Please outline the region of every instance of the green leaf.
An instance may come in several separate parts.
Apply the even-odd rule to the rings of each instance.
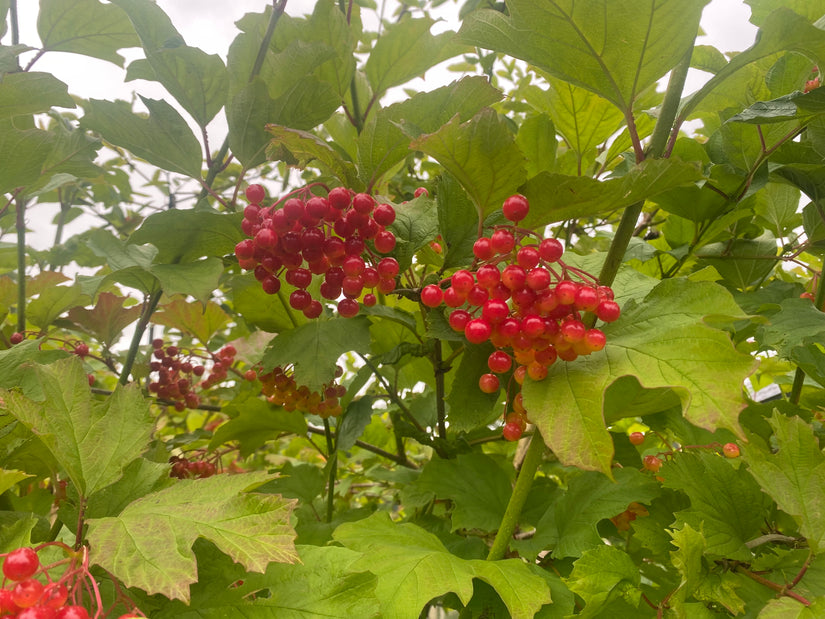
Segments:
[[[532,558],[545,548],[552,548],[553,558],[580,557],[587,551],[600,545],[602,541],[597,526],[600,522],[623,512],[632,501],[647,504],[660,493],[658,483],[636,470],[625,468],[615,470],[615,482],[602,475],[591,472],[584,472],[572,478],[566,491],[552,502],[549,508],[536,524],[536,534],[532,540],[513,544]]]
[[[229,131],[229,144],[232,152],[247,170],[265,161],[265,152],[270,139],[264,128],[271,120],[271,110],[273,103],[266,84],[261,77],[257,76],[240,90],[234,94],[228,102],[226,112]]]
[[[337,359],[344,353],[354,351],[367,353],[370,345],[369,322],[364,316],[353,318],[335,318],[328,320],[314,320],[294,329],[280,333],[269,345],[262,361],[265,370],[292,365],[294,372],[293,376],[298,385],[305,385],[314,391],[319,391],[334,379]]]
[[[46,112],[53,106],[72,108],[76,107],[75,102],[68,93],[68,86],[49,73],[29,72],[4,74],[0,83],[0,119],[4,119],[19,115],[27,115]]]
[[[708,0],[692,0],[676,3],[659,0],[641,6],[634,0],[588,0],[576,3],[558,0],[537,3],[532,0],[511,0],[507,5],[509,16],[493,10],[477,10],[465,19],[459,34],[464,42],[507,54],[526,61],[562,80],[592,91],[611,102],[623,111],[631,110],[640,93],[654,84],[672,68],[693,44],[703,8]]]
[[[605,389],[621,376],[636,376],[644,388],[671,387],[680,398],[685,417],[694,424],[712,431],[723,426],[741,435],[737,417],[744,404],[741,391],[742,381],[754,370],[755,362],[750,356],[736,351],[726,333],[704,324],[710,311],[727,316],[745,318],[726,289],[713,283],[682,280],[664,280],[640,303],[626,306],[621,319],[603,327],[608,343],[604,351],[568,363],[556,362],[545,382],[525,382],[523,390],[525,407],[547,443],[562,463],[611,474],[613,444],[605,425],[602,408]]]
[[[385,619],[417,619],[424,605],[436,596],[451,592],[455,593],[465,605],[473,595],[473,578],[478,578],[492,586],[505,603],[513,619],[532,618],[542,605],[550,602],[549,588],[543,579],[533,574],[522,561],[513,559],[493,562],[478,560],[463,560],[449,553],[436,536],[411,523],[395,525],[386,512],[380,512],[358,522],[341,524],[335,531],[334,539],[349,548],[365,554],[351,565],[352,570],[367,569],[378,575],[376,594],[381,604],[381,617]]]
[[[287,127],[270,124],[265,128],[273,137],[267,150],[267,156],[271,158],[281,158],[279,153],[282,148],[290,152],[298,161],[299,167],[305,167],[313,162],[324,171],[338,178],[344,186],[357,190],[363,189],[363,184],[358,180],[356,171],[353,164],[341,158],[338,152],[325,142],[311,133],[291,129]]]
[[[170,210],[151,215],[144,220],[139,229],[130,236],[128,241],[130,246],[150,243],[159,250],[153,262],[164,264],[186,263],[202,257],[221,257],[233,253],[235,245],[245,237],[240,229],[240,215],[230,215],[206,211],[184,210]]]
[[[141,311],[141,306],[124,307],[124,303],[130,297],[124,297],[108,292],[101,292],[94,307],[90,309],[75,307],[69,310],[68,317],[72,322],[91,335],[107,348],[119,340],[127,327],[139,318]]]
[[[678,549],[669,553],[673,565],[682,577],[678,590],[670,599],[678,604],[683,604],[686,599],[690,598],[699,585],[701,581],[707,575],[703,568],[703,556],[706,548],[705,539],[702,533],[692,528],[689,524],[685,524],[681,529],[669,532],[673,539],[671,543]]]
[[[753,556],[745,544],[762,533],[761,529],[770,513],[770,502],[744,467],[735,467],[725,458],[710,450],[693,450],[677,454],[662,467],[661,472],[665,487],[677,489],[686,493],[692,502],[690,508],[677,512],[678,520],[701,532],[705,540],[705,552],[715,557],[725,557],[747,561]],[[718,488],[725,488],[723,493]]]
[[[791,230],[799,225],[799,218],[797,214],[801,192],[796,188],[785,184],[770,182],[755,194],[754,210],[760,221],[772,232],[775,237],[780,238],[788,234]]]
[[[85,114],[81,121],[81,126],[100,133],[106,140],[126,149],[150,163],[164,169],[196,178],[200,178],[202,158],[200,145],[186,122],[174,108],[164,101],[140,97],[150,112],[148,119],[133,113],[128,103],[91,99],[83,104]]]
[[[175,483],[170,476],[170,464],[166,462],[153,462],[144,458],[138,458],[125,467],[123,475],[118,481],[96,492],[89,497],[85,514],[85,518],[98,518],[117,515],[135,499],[156,491]],[[76,519],[78,514],[74,513],[71,519]]]
[[[491,109],[486,108],[464,123],[456,116],[434,133],[422,135],[412,142],[412,147],[431,156],[459,181],[473,201],[482,217],[500,208],[505,198],[513,194],[526,179],[525,160],[506,121]]]
[[[632,558],[625,552],[613,546],[601,545],[585,553],[574,563],[572,572],[565,582],[570,589],[585,601],[585,608],[582,617],[599,617],[600,609],[618,596],[635,606],[639,603],[641,595],[640,585],[641,581],[639,571]]]
[[[189,295],[204,303],[209,300],[213,293],[218,287],[219,281],[224,273],[223,263],[219,258],[213,257],[197,261],[180,264],[163,264],[153,265],[150,272],[158,278],[162,289],[166,295],[171,296],[178,294]]]
[[[753,476],[769,496],[775,500],[780,509],[793,517],[799,524],[801,533],[806,537],[812,551],[818,553],[825,543],[825,459],[810,426],[797,417],[789,418],[775,411],[769,422],[773,429],[778,451],[774,452],[758,437],[750,436],[750,442],[742,447],[744,457]]]
[[[123,57],[116,52],[121,49],[140,46],[140,42],[129,20],[122,10],[112,5],[102,4],[96,0],[41,0],[37,23],[38,33],[42,42],[44,51],[58,51],[76,53],[111,62],[119,66],[123,66]]]
[[[287,462],[284,466],[277,470],[278,477],[258,488],[258,492],[279,494],[287,498],[299,499],[305,503],[310,503],[323,492],[326,486],[327,478],[322,467],[309,464]]]
[[[810,343],[821,343],[825,329],[825,313],[816,309],[809,299],[789,298],[781,302],[779,311],[770,316],[770,325],[761,326],[757,334],[757,339],[763,346],[776,350],[779,355],[787,359],[793,359],[795,349]]]
[[[351,401],[347,407],[336,429],[336,449],[339,451],[348,451],[355,445],[355,441],[360,438],[366,428],[370,423],[372,418],[374,398],[370,396],[365,395]]]
[[[118,480],[127,464],[139,457],[148,444],[154,424],[149,414],[149,407],[137,385],[116,388],[113,394],[101,400],[91,394],[86,372],[81,361],[77,357],[56,362],[48,366],[32,365],[27,369],[36,375],[42,389],[43,399],[33,400],[16,391],[3,391],[2,395],[7,409],[37,436],[64,469],[81,494],[87,496]]]
[[[13,127],[10,122],[6,121],[0,127],[0,193],[7,193],[17,188],[33,184],[40,178],[41,171],[53,148],[55,140],[55,134],[48,131],[37,129],[20,130]]]
[[[446,399],[449,406],[449,412],[448,417],[451,428],[459,432],[467,432],[486,425],[492,422],[500,416],[500,410],[496,408],[499,397],[499,393],[488,394],[481,391],[478,386],[480,375],[489,372],[487,361],[494,349],[491,344],[479,345],[473,345],[467,343],[454,376],[452,385]]]
[[[84,305],[87,300],[79,285],[71,286],[56,286],[43,290],[38,297],[30,302],[27,307],[27,320],[45,331],[59,316],[69,309],[80,305]]]
[[[87,246],[94,254],[105,259],[112,271],[103,281],[111,280],[116,281],[145,292],[151,292],[157,285],[157,279],[149,272],[154,258],[157,254],[157,248],[152,245],[128,245],[106,230],[99,229],[91,231],[86,240]]]
[[[690,118],[701,102],[724,82],[752,63],[783,51],[797,52],[821,63],[825,60],[825,33],[811,24],[803,17],[785,8],[781,8],[770,13],[764,21],[757,35],[754,45],[733,57],[727,65],[716,73],[704,86],[688,98],[680,112],[680,118]],[[760,72],[759,81],[763,81],[764,77]],[[713,105],[714,110],[720,109],[718,105]]]
[[[276,438],[284,433],[305,434],[307,426],[305,419],[299,412],[290,412],[253,397],[245,400],[239,408],[239,414],[217,428],[210,443],[210,449],[214,450],[231,441],[237,441],[239,445],[239,453],[242,458],[248,457],[268,441]],[[235,407],[234,402],[228,406]]]
[[[701,170],[694,164],[672,159],[648,159],[632,168],[629,173],[622,177],[601,181],[588,177],[571,176],[544,172],[526,182],[518,189],[529,199],[531,206],[530,213],[520,225],[531,228],[537,228],[558,221],[592,216],[624,208],[639,201],[653,198],[677,187],[688,186],[702,179]]]
[[[0,469],[0,494],[4,493],[15,486],[16,484],[25,479],[32,477],[32,475],[24,472],[23,471]]]
[[[821,89],[817,88],[808,93],[796,92],[768,101],[758,101],[739,113],[731,117],[727,122],[732,123],[745,123],[761,125],[791,121],[796,121],[803,125],[811,121],[813,117],[825,113],[825,94]]]
[[[188,602],[190,597],[189,585],[197,581],[196,562],[192,547],[198,536],[210,540],[223,552],[250,571],[264,572],[270,562],[295,563],[298,559],[293,542],[295,535],[288,521],[295,503],[276,496],[250,493],[246,490],[267,480],[270,476],[264,472],[216,476],[204,479],[182,480],[172,486],[133,501],[118,516],[88,520],[88,539],[91,546],[90,561],[108,570],[127,586],[140,588],[151,594],[160,593],[169,598]]]
[[[152,319],[154,323],[177,329],[182,332],[190,334],[199,340],[204,346],[208,346],[209,341],[214,333],[229,321],[229,317],[219,305],[213,302],[201,303],[188,302],[185,298],[178,297],[171,302],[161,306],[153,315]]]
[[[307,322],[302,312],[293,312],[289,307],[283,284],[280,293],[272,296],[264,292],[252,273],[248,273],[231,279],[230,286],[232,290],[233,304],[234,309],[250,324],[271,333],[275,333],[290,329]]]
[[[0,387],[8,389],[19,387],[25,395],[31,398],[43,398],[42,390],[36,376],[31,373],[25,363],[32,362],[45,365],[66,357],[70,354],[62,350],[41,350],[42,339],[24,341],[8,349],[0,351]]]
[[[528,177],[532,177],[544,172],[549,172],[554,169],[558,144],[555,126],[549,115],[545,114],[539,114],[528,118],[520,125],[516,140],[517,145],[526,158],[526,169]]]
[[[407,100],[379,110],[370,115],[357,141],[359,175],[368,187],[377,184],[383,175],[411,154],[410,143],[412,138],[426,132],[434,132],[457,114],[460,122],[464,122],[472,118],[479,110],[500,100],[501,93],[490,85],[486,79],[481,77],[466,77],[451,84],[426,93],[418,93]]]
[[[622,126],[625,120],[622,112],[607,100],[588,90],[548,76],[548,89],[542,90],[536,86],[529,87],[525,92],[525,99],[536,109],[547,114],[552,120],[556,130],[565,140],[567,144],[578,154],[580,160],[588,155],[598,146],[602,144]]]
[[[428,18],[406,18],[385,30],[372,49],[364,69],[376,99],[393,86],[399,85],[421,75],[429,68],[461,52],[463,48],[454,44],[455,32],[447,32],[437,35],[431,35],[429,31],[435,22]]]
[[[763,24],[770,13],[782,7],[785,7],[806,18],[810,22],[817,20],[825,13],[825,1],[821,0],[745,0],[745,4],[750,5],[751,13],[750,22],[758,26]]]
[[[393,253],[399,264],[402,271],[410,266],[414,254],[434,239],[438,233],[438,220],[434,201],[428,197],[423,195],[404,204],[395,206],[396,214],[396,219],[387,229],[392,231],[396,238],[396,247]]]
[[[444,268],[467,265],[471,263],[474,257],[472,251],[473,245],[478,237],[478,215],[475,207],[457,180],[446,171],[438,179],[435,193],[438,219],[438,229],[445,242]]]
[[[765,258],[775,256],[777,252],[776,240],[769,235],[765,235],[757,239],[735,239],[729,242],[708,244],[696,252],[701,264],[707,264],[715,268],[728,285],[743,290],[759,284],[772,272],[776,265],[775,261]]]
[[[797,601],[788,597],[782,597],[782,598],[771,600],[763,607],[758,616],[759,619],[816,619],[825,609],[825,601],[822,597],[814,601],[810,606],[803,606]]]
[[[511,494],[511,480],[499,461],[485,454],[462,454],[454,459],[446,460],[435,457],[424,467],[415,485],[425,491],[432,492],[436,497],[449,499],[454,503],[451,515],[451,531],[477,529],[488,532],[497,530],[500,525]]]

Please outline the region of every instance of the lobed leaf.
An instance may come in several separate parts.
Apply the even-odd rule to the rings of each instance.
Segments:
[[[264,572],[271,562],[295,563],[299,559],[294,547],[294,532],[288,521],[295,503],[276,496],[250,493],[249,489],[271,478],[265,471],[234,475],[221,475],[203,479],[186,480],[133,501],[117,517],[88,519],[88,539],[91,547],[90,561],[108,570],[127,586],[140,588],[150,594],[160,593],[169,598],[187,602],[190,598],[189,586],[197,581],[197,564],[192,547],[198,536],[207,539],[249,571]]]
[[[741,435],[737,417],[743,407],[742,382],[754,370],[755,362],[750,356],[736,351],[726,333],[704,324],[711,310],[725,315],[744,317],[728,292],[718,285],[707,282],[696,283],[685,280],[665,280],[655,287],[642,302],[625,307],[623,315],[618,321],[604,327],[608,343],[604,351],[567,363],[559,362],[552,366],[548,378],[540,382],[526,382],[523,390],[525,407],[548,445],[564,464],[611,474],[613,443],[605,426],[603,411],[604,391],[616,380],[624,376],[635,376],[644,388],[671,387],[679,396],[684,415],[691,423],[710,430],[725,427]]]
[[[0,119],[5,119],[20,115],[27,115],[46,112],[53,106],[72,108],[76,107],[75,102],[69,94],[67,85],[49,73],[31,72],[20,72],[3,75],[0,85]]]

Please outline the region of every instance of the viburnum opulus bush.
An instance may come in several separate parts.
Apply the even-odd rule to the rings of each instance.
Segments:
[[[319,0],[307,16],[278,0],[244,16],[224,57],[188,45],[161,7],[150,0],[42,0],[34,38],[23,40],[17,1],[0,2],[0,453],[0,618],[412,617],[818,617],[825,614],[825,461],[821,441],[825,404],[824,167],[825,89],[818,87],[825,56],[824,2],[747,1],[758,34],[754,46],[731,55],[696,41],[706,0],[545,0],[387,5]],[[75,53],[123,67],[124,48],[138,48],[123,78],[153,82],[167,94],[124,101],[81,98],[70,84],[41,69],[43,57]],[[444,61],[455,81],[414,92],[413,80]],[[460,18],[456,31],[434,29],[434,11],[449,8]],[[704,71],[706,83],[693,93],[683,87],[690,69]],[[45,228],[55,241],[42,250]]]

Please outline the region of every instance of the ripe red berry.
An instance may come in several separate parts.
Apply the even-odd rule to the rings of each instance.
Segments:
[[[568,342],[573,343],[583,340],[586,334],[587,330],[584,324],[580,320],[567,320],[562,324],[560,329],[563,339]]]
[[[356,316],[360,309],[359,303],[355,299],[344,298],[338,302],[337,308],[340,316],[347,318]]]
[[[367,214],[371,213],[375,205],[373,197],[365,193],[358,193],[353,197],[352,202],[353,209],[358,213]]]
[[[519,194],[515,194],[507,198],[503,203],[502,210],[505,217],[511,221],[516,222],[520,221],[526,217],[529,211],[529,202],[525,197]]]
[[[512,359],[505,351],[495,351],[488,356],[488,366],[493,373],[504,373],[510,370],[512,366]]]
[[[245,380],[249,381],[250,382],[254,382],[257,378],[257,373],[254,369],[250,369],[245,372],[244,376]]]
[[[471,315],[466,310],[455,310],[449,315],[448,321],[452,329],[456,331],[463,332],[466,326],[471,319]]]
[[[398,263],[394,258],[389,257],[381,259],[376,267],[382,279],[393,279],[398,275],[400,268]]]
[[[350,204],[351,198],[350,191],[343,187],[338,187],[331,189],[328,195],[328,203],[334,208],[340,211],[345,210]]]
[[[493,249],[491,240],[486,237],[481,237],[474,242],[473,249],[473,253],[476,258],[480,260],[486,260],[492,258],[495,253]]]
[[[6,578],[15,581],[19,581],[27,579],[34,575],[40,565],[38,555],[32,548],[26,547],[22,547],[11,552],[5,557],[2,568],[3,573]]]
[[[629,440],[633,445],[637,446],[641,445],[644,441],[645,437],[644,433],[636,431],[629,435]]]
[[[21,608],[27,608],[36,605],[40,600],[45,586],[37,580],[30,579],[28,580],[23,580],[17,583],[12,590],[12,598],[15,604]]]
[[[551,275],[549,271],[542,267],[534,267],[527,273],[526,282],[527,287],[535,291],[542,291],[550,286],[551,280]]]
[[[481,286],[488,289],[488,290],[496,286],[500,281],[501,274],[497,267],[492,265],[484,265],[479,267],[476,273],[477,282]]]
[[[728,458],[735,458],[740,456],[740,450],[737,444],[733,443],[726,443],[723,447],[723,451],[724,455]]]
[[[389,226],[395,221],[396,217],[395,209],[390,204],[380,204],[375,207],[372,216],[376,223],[382,226]]]
[[[422,304],[430,308],[434,308],[440,305],[443,300],[443,293],[439,286],[430,283],[421,290],[420,296]]]
[[[543,260],[550,263],[558,261],[563,254],[564,250],[563,245],[556,238],[543,239],[539,245],[539,252],[542,259]]]
[[[555,294],[560,305],[572,305],[575,301],[576,294],[578,291],[579,285],[571,280],[562,280],[555,286]]]
[[[376,249],[380,253],[384,254],[389,253],[396,247],[396,238],[394,234],[386,229],[377,233],[373,241]]]
[[[504,426],[502,431],[502,435],[505,440],[510,441],[515,441],[520,439],[523,431],[522,427],[518,423],[512,422],[507,422]]]
[[[526,283],[526,271],[519,265],[510,264],[501,272],[501,281],[509,290],[513,291],[518,290],[524,287]]]
[[[588,329],[584,336],[584,344],[587,350],[591,352],[601,351],[606,346],[606,336],[600,329]]]
[[[24,340],[24,336],[23,334],[19,332],[14,332],[16,333],[12,333],[9,340],[12,345],[15,345],[20,343]]]
[[[302,311],[305,317],[309,319],[314,319],[320,316],[323,311],[323,307],[321,303],[317,300],[313,299],[308,306],[303,309]]]
[[[90,619],[87,610],[80,606],[73,605],[64,607],[58,611],[55,619]]]
[[[296,310],[302,310],[308,306],[312,300],[310,293],[304,290],[299,289],[292,292],[289,298],[289,303],[292,308]]]
[[[599,303],[599,296],[596,290],[589,286],[580,286],[576,292],[574,304],[580,311],[592,311],[596,309]]]
[[[266,194],[265,190],[263,186],[259,184],[251,184],[246,188],[245,193],[246,198],[250,203],[257,204],[264,200]]]
[[[475,280],[471,272],[465,269],[463,269],[454,273],[451,278],[452,287],[459,296],[466,297],[467,294],[475,284]]]
[[[82,358],[89,354],[89,348],[87,344],[83,342],[75,344],[74,353]]]
[[[497,392],[501,386],[498,377],[494,374],[488,373],[482,375],[479,379],[479,388],[484,393],[491,394]]]
[[[469,321],[466,325],[464,331],[465,336],[469,342],[476,344],[482,343],[488,340],[492,332],[491,324],[482,318],[477,318]]]
[[[43,592],[41,603],[42,605],[52,609],[58,609],[64,605],[68,597],[68,591],[66,587],[58,582],[54,582],[46,585]]]
[[[537,266],[540,260],[539,252],[535,246],[526,246],[519,249],[517,253],[517,261],[518,265],[527,270],[532,269]]]
[[[600,302],[596,309],[596,314],[598,318],[604,322],[612,322],[618,319],[620,315],[620,307],[615,301],[609,300],[605,300]]]
[[[415,189],[414,193],[414,197],[417,198],[422,196],[428,196],[428,192],[426,188],[422,187],[419,187]]]
[[[506,254],[513,250],[515,246],[515,239],[513,235],[509,230],[504,229],[500,229],[495,231],[491,237],[491,243],[494,251],[499,254]]]

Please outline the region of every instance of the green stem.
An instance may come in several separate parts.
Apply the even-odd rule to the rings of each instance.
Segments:
[[[536,432],[533,436],[527,450],[512,494],[500,526],[486,560],[493,561],[503,559],[513,534],[517,526],[521,511],[526,501],[533,482],[534,477],[542,460],[545,449],[545,444],[540,434]]]
[[[252,69],[248,81],[250,83],[259,75],[266,57],[270,42],[278,22],[284,12],[287,0],[273,0],[273,10]],[[196,207],[200,205],[207,197],[216,178],[226,165],[225,158],[229,150],[229,139],[227,135],[207,172],[203,187],[196,202]]]
[[[11,26],[12,45],[19,45],[19,27],[17,5],[17,0],[11,0],[9,7],[9,10]]]
[[[337,452],[333,436],[328,419],[323,419],[327,448],[327,454],[328,458],[327,463],[329,467],[328,476],[328,480],[326,514],[326,522],[331,524],[334,511],[334,489],[337,471]]]
[[[435,345],[432,358],[432,362],[434,369],[436,388],[436,400],[437,416],[438,436],[443,439],[446,439],[447,433],[446,425],[445,390],[444,377],[446,370],[443,360],[442,346],[440,340],[435,340]]]
[[[789,397],[789,401],[795,405],[799,404],[800,399],[805,377],[805,372],[801,368],[797,367],[795,372],[793,385]],[[822,308],[825,303],[825,286],[822,281],[825,270],[823,270],[817,280],[817,285],[814,294],[814,307],[818,308]]]
[[[17,331],[22,333],[26,328],[26,239],[25,216],[25,200],[22,196],[18,196],[16,203],[16,222],[17,244],[17,284],[18,288],[17,311]]]
[[[159,289],[149,294],[145,300],[141,315],[135,329],[128,353],[122,369],[119,381],[121,385],[126,385],[140,347],[140,343],[142,338],[162,295],[162,290]]]

